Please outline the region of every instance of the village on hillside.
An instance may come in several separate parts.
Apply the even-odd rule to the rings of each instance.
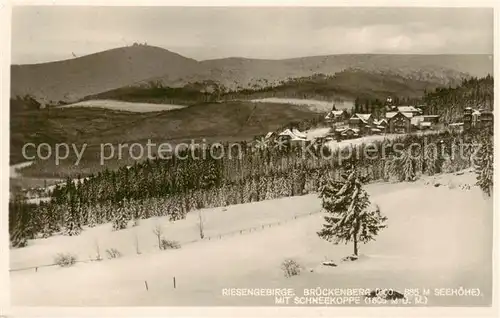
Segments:
[[[387,104],[384,108],[385,113],[377,117],[372,113],[358,113],[353,110],[337,109],[334,102],[331,111],[327,112],[317,127],[301,131],[293,124],[288,125],[289,127],[270,132],[264,136],[256,137],[253,143],[247,145],[251,147],[268,146],[279,141],[280,145],[297,145],[307,141],[320,145],[326,142],[337,142],[375,136],[379,136],[399,134],[406,134],[429,131],[450,131],[461,132],[475,128],[493,127],[494,120],[492,111],[479,108],[466,107],[463,111],[462,121],[451,123],[440,122],[440,115],[430,114],[425,105],[413,106],[401,106],[391,105],[392,99],[388,97]],[[33,202],[47,201],[56,185],[18,189],[17,192],[21,193],[24,197]],[[58,184],[64,185],[65,181]]]
[[[440,115],[430,113],[427,109],[426,105],[410,106],[401,106],[391,105],[392,98],[387,98],[387,104],[384,108],[385,112],[381,115],[377,116],[372,113],[359,113],[354,110],[337,109],[334,102],[331,110],[324,117],[323,123],[324,127],[317,128],[329,128],[322,134],[315,134],[312,138],[308,138],[307,131],[302,132],[296,127],[291,127],[275,132],[269,132],[263,139],[268,140],[275,139],[284,142],[295,143],[311,139],[320,144],[326,141],[338,141],[354,139],[375,135],[398,134],[408,134],[417,132],[432,131],[462,131],[472,129],[470,128],[492,127],[494,120],[492,111],[478,107],[474,108],[470,107],[466,107],[463,111],[462,120],[458,122],[447,123],[440,120]]]

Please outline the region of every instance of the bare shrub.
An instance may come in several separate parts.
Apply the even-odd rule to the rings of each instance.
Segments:
[[[302,265],[301,267],[295,260],[291,259],[287,259],[283,261],[281,265],[281,269],[283,270],[285,277],[289,278],[290,277],[299,275],[302,269]]]
[[[161,239],[160,249],[162,250],[171,249],[179,249],[181,246],[179,242],[177,241],[171,240]]]
[[[202,240],[204,237],[204,221],[203,219],[201,210],[199,210],[199,220],[198,224],[200,237]]]
[[[160,249],[161,251],[162,247],[162,241],[161,243],[162,238],[163,230],[160,224],[156,224],[153,230],[153,232],[157,238],[159,250]]]
[[[354,261],[358,260],[358,256],[356,255],[349,255],[351,256],[347,256],[341,259],[342,262],[347,262]]]
[[[135,244],[136,252],[137,254],[141,254],[139,246],[139,242],[137,234],[135,236]]]
[[[75,255],[68,253],[60,253],[56,255],[53,262],[61,267],[68,267],[73,266],[76,262],[77,259]]]
[[[102,259],[100,252],[100,247],[98,242],[96,239],[95,243],[96,251],[96,259],[94,260],[98,261],[101,261]]]
[[[120,258],[122,255],[117,249],[113,248],[109,249],[106,250],[106,251],[108,259]]]

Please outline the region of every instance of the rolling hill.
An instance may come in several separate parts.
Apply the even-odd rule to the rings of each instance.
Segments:
[[[188,84],[182,87],[175,88],[160,86],[132,86],[120,88],[85,97],[84,100],[114,100],[138,103],[174,104],[185,105],[193,105],[199,103],[214,101],[226,101],[256,99],[273,97],[284,98],[309,99],[328,102],[331,106],[331,101],[348,101],[353,102],[357,98],[384,100],[388,96],[396,96],[412,98],[421,98],[426,91],[431,91],[443,85],[436,82],[414,79],[394,74],[375,73],[356,69],[347,69],[332,75],[316,74],[311,76],[294,78],[283,81],[279,84],[270,86],[240,89],[236,91],[215,92],[209,93],[202,91],[209,83]]]
[[[60,102],[73,102],[88,96],[127,86],[132,86],[156,81],[170,87],[181,87],[188,83],[207,81],[215,81],[231,89],[276,85],[290,78],[305,77],[320,73],[331,75],[349,69],[359,70],[373,73],[395,75],[415,80],[430,82],[442,85],[455,85],[465,76],[482,76],[493,72],[493,60],[487,55],[390,55],[364,54],[336,55],[276,60],[266,60],[239,58],[228,58],[213,60],[197,61],[158,47],[140,45],[109,50],[69,60],[38,64],[11,66],[11,93],[12,97],[30,94],[43,104],[56,104]]]
[[[110,143],[114,145],[140,143],[146,149],[148,139],[157,144],[168,143],[174,146],[182,142],[190,143],[192,139],[201,144],[204,138],[207,143],[214,142],[250,140],[255,136],[275,130],[294,121],[313,119],[318,118],[318,113],[305,107],[290,105],[267,103],[255,103],[244,101],[221,103],[207,103],[161,112],[128,112],[86,107],[51,108],[20,112],[11,118],[11,137],[10,156],[11,164],[26,161],[22,154],[22,146],[27,143],[47,143],[53,146],[58,143],[74,144],[81,150],[83,143],[87,145],[83,158],[79,165],[75,166],[75,155],[72,150],[68,158],[56,166],[53,155],[49,160],[38,160],[31,166],[23,169],[23,175],[35,177],[60,177],[82,175],[99,171],[107,167],[109,169],[133,163],[126,148],[121,161],[116,154],[114,159],[106,162],[106,166],[100,165],[100,145]],[[35,155],[33,146],[27,150],[29,156]]]
[[[237,58],[211,60],[200,62],[213,72],[214,77],[220,74],[219,81],[227,83],[234,82],[261,85],[267,82],[278,82],[286,78],[302,77],[320,73],[327,74],[334,74],[349,69],[355,69],[369,72],[391,74],[407,77],[415,80],[428,81],[446,85],[455,83],[456,79],[467,75],[482,76],[493,72],[492,60],[485,55],[398,55],[376,54],[346,54],[340,55],[308,57],[280,60],[264,60]]]
[[[75,101],[84,96],[124,86],[131,85],[145,79],[158,76],[162,76],[166,78],[172,78],[174,82],[182,78],[188,78],[190,74],[199,73],[199,62],[160,48],[148,46],[134,46],[114,49],[73,59],[48,63],[28,65],[11,65],[11,92],[12,96],[31,94],[40,101],[44,103],[56,103],[60,101]]]
[[[384,100],[389,96],[396,96],[414,98],[422,97],[426,91],[431,91],[442,86],[434,81],[428,81],[404,77],[400,75],[370,72],[357,69],[348,69],[331,76],[317,74],[312,76],[296,78],[285,81],[276,86],[252,90],[245,89],[234,93],[231,92],[226,95],[231,98],[244,98],[282,97],[334,101],[338,99],[346,101],[353,101],[357,98],[374,99],[379,99]]]

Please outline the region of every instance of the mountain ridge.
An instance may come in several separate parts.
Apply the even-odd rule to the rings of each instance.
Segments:
[[[431,55],[409,54],[402,55],[392,54],[352,54],[324,55],[273,60],[236,57],[198,61],[160,47],[143,45],[116,48],[71,59],[35,64],[19,64],[11,65],[11,97],[31,95],[43,104],[56,104],[60,102],[73,102],[88,96],[122,87],[140,85],[152,81],[156,81],[170,87],[180,87],[189,83],[211,80],[215,81],[233,90],[251,87],[262,87],[276,84],[291,78],[308,76],[319,73],[330,75],[352,68],[358,68],[370,72],[382,72],[437,83],[444,86],[470,76],[482,76],[493,73],[493,63],[488,55],[473,54],[469,55],[460,54],[454,55],[447,54]]]
[[[433,56],[437,57],[442,56],[493,56],[493,54],[483,53],[381,53],[337,53],[294,57],[272,58],[262,58],[242,56],[230,56],[197,60],[197,59],[185,56],[181,54],[159,46],[151,45],[145,45],[139,44],[138,47],[146,47],[165,51],[199,62],[205,62],[221,60],[242,59],[246,60],[267,61],[276,61],[297,60],[307,58],[319,58],[333,56],[352,56],[350,55],[362,56]],[[129,46],[117,47],[86,54],[76,57],[32,63],[11,63],[11,66],[29,66],[61,62],[82,58],[106,52],[118,50],[120,49],[134,47],[133,45]]]

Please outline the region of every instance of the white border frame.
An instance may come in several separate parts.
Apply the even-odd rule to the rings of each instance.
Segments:
[[[368,307],[204,307],[10,307],[9,249],[7,204],[8,200],[9,177],[8,158],[5,154],[1,158],[1,174],[0,196],[2,203],[0,238],[0,272],[1,276],[0,293],[0,314],[19,317],[112,317],[116,316],[131,317],[154,317],[163,316],[196,317],[200,316],[215,317],[306,317],[331,316],[338,317],[389,316],[430,317],[499,317],[499,288],[498,257],[499,253],[498,218],[499,200],[494,196],[495,217],[493,239],[493,303],[492,307]],[[380,7],[494,7],[494,68],[495,88],[494,101],[497,109],[495,113],[495,163],[499,156],[500,120],[498,114],[500,86],[498,78],[499,72],[499,62],[498,55],[500,34],[499,30],[500,6],[497,0],[431,0],[409,1],[387,0],[355,0],[349,1],[319,0],[252,0],[241,0],[237,2],[228,0],[213,0],[209,2],[201,0],[171,0],[167,1],[155,0],[68,0],[64,1],[32,0],[0,0],[0,32],[1,36],[0,49],[0,85],[0,104],[2,108],[0,119],[0,149],[8,149],[10,143],[9,126],[10,63],[11,41],[11,8],[15,5],[55,5],[156,6],[283,6],[329,6],[349,7],[353,6]],[[495,166],[494,177],[496,187],[498,189],[500,173]]]

